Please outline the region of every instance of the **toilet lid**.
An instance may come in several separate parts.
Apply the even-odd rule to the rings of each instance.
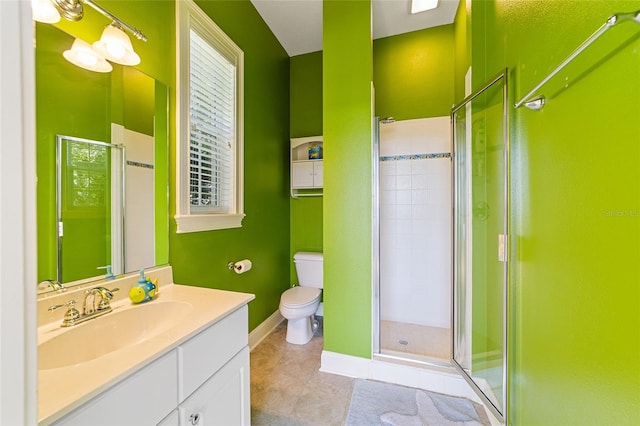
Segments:
[[[320,295],[322,289],[311,287],[305,287],[297,286],[287,290],[282,294],[281,301],[282,305],[288,307],[298,307],[302,306],[307,305],[314,302]]]

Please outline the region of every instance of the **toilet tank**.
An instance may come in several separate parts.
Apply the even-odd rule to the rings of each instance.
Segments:
[[[299,252],[294,255],[294,261],[300,286],[308,287],[323,288],[323,254],[314,252]]]

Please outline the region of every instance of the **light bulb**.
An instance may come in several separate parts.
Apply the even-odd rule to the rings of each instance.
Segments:
[[[90,67],[94,66],[98,63],[98,59],[96,55],[86,51],[80,51],[77,55],[78,60],[83,64]]]
[[[125,47],[120,44],[116,42],[112,41],[112,42],[107,43],[106,48],[110,55],[114,58],[120,59],[124,57],[126,53],[126,51]]]
[[[63,55],[67,60],[75,65],[88,70],[98,72],[110,72],[112,69],[112,65],[96,52],[92,48],[88,43],[80,39],[76,38],[73,43],[71,49],[64,51]]]
[[[109,61],[125,65],[136,65],[140,63],[140,58],[133,49],[131,41],[122,29],[116,23],[112,23],[104,29],[100,39],[93,43],[93,49]]]
[[[54,6],[49,0],[32,0],[32,12],[33,20],[40,22],[47,23],[55,23],[59,22],[61,17],[59,13]]]

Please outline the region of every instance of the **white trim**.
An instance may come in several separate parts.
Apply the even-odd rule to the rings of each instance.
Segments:
[[[370,378],[370,364],[372,360],[323,350],[321,356],[321,364],[320,371],[328,373],[341,375],[356,378]]]
[[[193,232],[241,227],[244,216],[244,149],[244,52],[191,0],[178,0],[176,6],[176,75],[178,83],[176,101],[177,105],[176,130],[177,139],[176,150],[176,213],[175,217],[178,227],[177,233]],[[216,40],[216,47],[222,48],[220,53],[234,58],[237,72],[236,126],[235,169],[236,173],[234,186],[235,198],[235,210],[230,214],[191,214],[189,202],[189,134],[189,55],[190,28],[194,25],[208,36]]]
[[[321,134],[320,136],[302,137],[296,138],[292,138],[290,139],[291,143],[291,148],[294,149],[298,147],[307,143],[315,143],[313,142],[323,143],[323,137]]]
[[[277,310],[253,330],[249,334],[249,345],[251,351],[256,348],[268,335],[272,333],[275,328],[284,320],[279,310]]]
[[[36,282],[36,255],[37,251],[36,230],[35,80],[35,68],[33,50],[33,24],[31,18],[31,3],[26,1],[0,1],[0,117],[0,236],[0,345],[0,424],[35,424],[37,417],[37,399]]]
[[[183,233],[223,229],[242,227],[242,221],[246,214],[217,214],[181,215],[177,214],[174,216],[177,226],[177,233]]]

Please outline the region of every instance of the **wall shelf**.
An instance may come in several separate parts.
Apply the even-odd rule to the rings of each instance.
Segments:
[[[291,190],[291,196],[294,198],[319,196],[323,195],[323,136],[311,136],[313,137],[291,138],[290,162],[291,168],[290,172],[291,178],[290,186]]]

